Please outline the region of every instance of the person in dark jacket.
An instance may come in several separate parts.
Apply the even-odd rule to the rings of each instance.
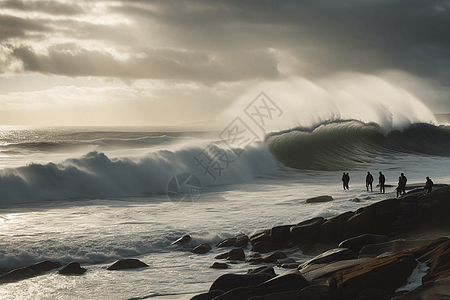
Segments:
[[[372,183],[374,179],[372,175],[371,176],[370,172],[367,172],[366,181],[366,187],[367,191],[369,190],[369,186],[370,186],[370,190],[373,191],[372,188]]]
[[[380,193],[385,193],[385,178],[384,173],[383,175],[381,171],[379,173],[379,179]]]
[[[431,193],[433,185],[433,181],[428,177],[426,177],[426,181],[424,189],[425,191],[425,193]]]

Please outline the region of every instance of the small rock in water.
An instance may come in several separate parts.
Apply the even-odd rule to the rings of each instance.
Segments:
[[[362,201],[358,198],[356,197],[352,199],[349,200],[352,202],[357,202],[358,203]]]
[[[190,235],[184,235],[184,236],[178,239],[172,243],[170,244],[173,245],[180,244],[182,245],[187,243],[192,240]]]
[[[205,243],[206,244],[203,244],[199,245],[192,250],[191,249],[191,253],[200,254],[204,254],[210,251],[213,248],[210,245]]]
[[[144,263],[137,259],[121,259],[115,262],[115,263],[107,268],[107,270],[113,270],[132,269],[145,267],[149,267],[148,265]]]
[[[228,264],[224,263],[222,263],[214,262],[214,264],[209,268],[220,269],[226,269],[228,268]]]
[[[60,270],[58,273],[61,274],[65,275],[72,274],[82,274],[86,272],[87,271],[85,268],[81,268],[80,265],[80,263],[76,262],[71,262]]]
[[[306,200],[306,203],[312,203],[327,202],[331,201],[334,199],[330,196],[328,195],[324,195],[322,196],[321,196],[310,198]]]

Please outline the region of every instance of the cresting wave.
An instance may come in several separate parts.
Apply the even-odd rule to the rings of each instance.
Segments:
[[[380,126],[375,123],[365,123],[355,120],[326,121],[312,128],[305,128],[299,127],[289,130],[268,134],[265,142],[271,152],[278,161],[289,167],[300,169],[315,170],[329,170],[356,169],[366,163],[392,159],[405,153],[419,155],[450,156],[450,126],[438,126],[422,123],[414,124],[401,131],[392,131],[384,135]]]
[[[229,158],[228,165],[222,165],[223,169],[218,173],[217,166],[210,165],[208,169],[215,173],[215,180],[199,165],[195,158],[202,159],[206,165],[206,157],[201,155],[208,143],[191,143],[187,142],[176,149],[167,148],[164,150],[152,151],[143,155],[126,157],[110,157],[103,152],[92,151],[78,158],[69,158],[60,163],[32,164],[21,167],[0,170],[0,204],[12,203],[35,202],[46,200],[75,199],[87,198],[92,199],[97,198],[143,196],[150,194],[166,194],[169,181],[172,177],[180,173],[191,173],[199,178],[203,187],[241,182],[250,180],[256,177],[275,173],[277,169],[276,161],[265,146],[261,143],[250,146],[238,157],[229,149],[213,144],[208,151],[226,153]]]

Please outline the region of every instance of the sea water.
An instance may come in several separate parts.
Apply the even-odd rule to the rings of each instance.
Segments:
[[[433,141],[410,138],[407,131],[378,136],[372,125],[360,123],[357,132],[350,132],[356,125],[352,122],[323,124],[337,136],[344,125],[347,141],[331,142],[328,136],[304,140],[305,130],[297,127],[295,135],[290,132],[275,135],[275,140],[253,143],[238,155],[217,139],[217,133],[164,130],[157,128],[87,128],[5,127],[2,132],[0,150],[0,274],[44,260],[58,261],[63,265],[76,260],[88,271],[82,275],[60,275],[53,271],[28,279],[0,285],[0,299],[140,299],[163,295],[206,292],[216,278],[225,273],[245,273],[250,266],[245,263],[231,263],[228,270],[210,269],[215,256],[230,249],[214,247],[221,240],[243,233],[248,235],[277,225],[294,224],[317,216],[328,217],[395,196],[396,180],[402,171],[408,178],[408,183],[424,183],[427,175],[436,183],[450,183],[450,168],[448,128],[435,126],[412,128],[433,137]],[[167,194],[169,181],[179,173],[190,173],[201,181],[201,193],[195,198],[186,197],[182,202],[176,201]],[[221,174],[208,172],[197,164],[206,148],[226,154],[229,165]],[[107,267],[120,258],[137,258],[150,266],[135,270],[107,271]],[[383,171],[387,179],[386,194],[379,194],[374,182],[373,192],[365,190],[365,176],[370,170],[376,179],[379,171]],[[203,255],[193,254],[189,251],[202,242],[213,246],[213,250]],[[305,204],[307,198],[329,194],[334,200],[330,202]],[[287,255],[299,261],[309,259],[297,248],[285,250]],[[350,190],[343,191],[341,177],[343,171],[351,173]],[[301,153],[301,143],[318,156],[297,157],[292,149]],[[183,246],[170,244],[187,233],[193,239]],[[361,144],[361,136],[351,140],[363,130],[368,140]],[[279,268],[274,268],[278,274],[284,272]]]

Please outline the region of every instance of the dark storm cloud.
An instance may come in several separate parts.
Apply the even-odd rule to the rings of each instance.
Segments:
[[[10,38],[25,37],[26,33],[37,32],[43,32],[51,30],[39,22],[33,20],[29,20],[12,16],[0,15],[0,41],[9,39]]]
[[[362,0],[250,1],[211,1],[207,0],[175,1],[171,0],[151,1],[128,0],[124,1],[106,1],[107,12],[131,20],[133,24],[109,25],[70,20],[52,22],[55,31],[61,26],[60,33],[79,42],[76,51],[50,46],[47,54],[37,53],[25,38],[15,47],[14,57],[21,60],[26,71],[73,76],[102,76],[113,77],[233,81],[250,78],[275,78],[282,75],[277,68],[281,58],[276,56],[270,49],[279,50],[297,60],[299,67],[290,74],[309,77],[320,76],[342,71],[355,71],[371,73],[386,69],[396,69],[406,71],[416,75],[439,79],[444,82],[449,79],[448,69],[450,62],[450,2],[443,0]],[[76,2],[72,5],[52,2],[42,2],[5,1],[2,6],[27,11],[32,10],[63,14],[80,14],[88,11],[88,2]],[[0,38],[23,36],[30,28],[25,25],[32,20],[1,20]],[[121,59],[102,49],[83,48],[83,42],[89,39],[102,42],[130,56],[126,59]],[[15,29],[12,21],[23,24]],[[42,21],[41,29],[50,24]]]

